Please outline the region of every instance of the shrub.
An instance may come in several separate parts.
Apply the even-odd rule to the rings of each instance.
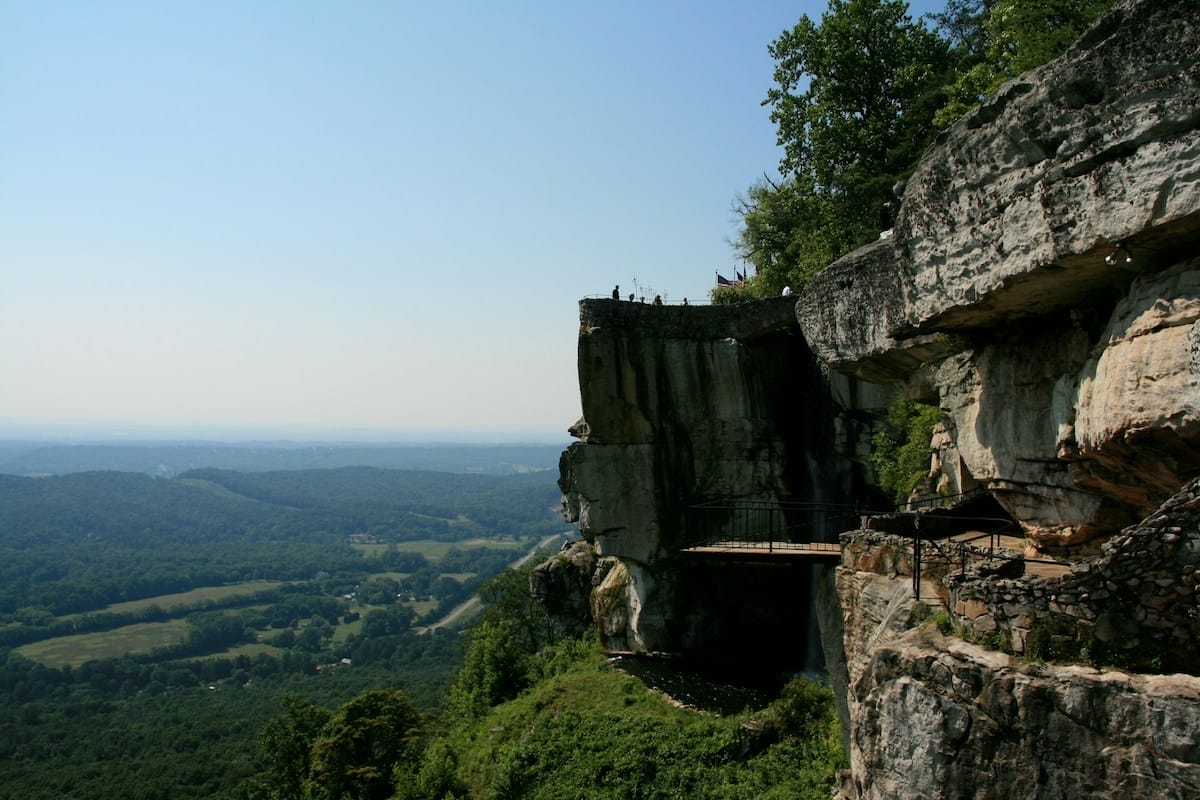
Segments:
[[[885,429],[873,436],[871,459],[879,486],[892,497],[897,505],[905,504],[912,492],[928,476],[931,450],[930,445],[933,429],[942,416],[939,408],[915,402],[900,394],[888,409]]]

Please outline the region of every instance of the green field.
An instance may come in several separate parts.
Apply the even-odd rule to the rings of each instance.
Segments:
[[[438,600],[419,600],[415,601],[404,601],[403,605],[413,610],[419,618],[423,616],[438,606]]]
[[[244,655],[252,658],[263,653],[270,656],[278,656],[285,651],[278,647],[260,642],[237,645],[229,648],[215,655],[220,657],[233,659],[239,656]]]
[[[164,610],[180,607],[188,607],[203,604],[224,602],[236,597],[252,595],[256,593],[276,588],[283,583],[279,581],[256,580],[220,586],[202,587],[187,591],[114,604],[87,614],[102,613],[124,613],[137,612],[156,606]],[[61,617],[67,619],[83,615],[75,614]]]
[[[441,560],[451,549],[463,550],[481,548],[518,551],[526,548],[528,543],[514,539],[489,539],[476,538],[451,542],[435,540],[415,540],[393,543],[353,544],[353,548],[365,554],[378,556],[393,549],[399,552],[421,554],[431,561]]]
[[[188,623],[182,618],[165,622],[138,623],[106,631],[59,637],[32,643],[16,648],[16,652],[29,659],[54,668],[65,666],[78,667],[87,661],[110,658],[118,658],[127,653],[146,653],[156,648],[180,643],[186,639],[189,629]]]

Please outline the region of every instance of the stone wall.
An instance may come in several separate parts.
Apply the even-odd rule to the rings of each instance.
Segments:
[[[1195,590],[1200,568],[1200,480],[1192,482],[1149,518],[1109,541],[1101,556],[1085,561],[1061,579],[973,577],[960,582],[951,571],[927,572],[922,604],[912,594],[912,538],[876,530],[843,533],[843,558],[836,575],[837,604],[825,643],[835,654],[828,659],[846,730],[851,767],[839,790],[842,800],[890,800],[894,798],[1104,798],[1194,798],[1200,795],[1200,631]],[[1187,674],[1138,674],[1020,657],[1043,634],[1041,646],[1079,657],[1080,633],[1094,649],[1101,646],[1128,665],[1192,672]],[[936,604],[945,598],[965,629],[967,639],[943,635],[930,617],[929,603]],[[971,638],[1012,645],[1016,655],[971,643]]]
[[[1147,519],[1106,542],[1101,555],[1077,563],[1070,574],[1057,578],[1030,576],[1013,579],[993,577],[968,579],[951,588],[951,609],[977,638],[1000,635],[1000,640],[1015,653],[1087,656],[1142,669],[1200,673],[1200,605],[1197,600],[1197,585],[1200,581],[1200,479],[1194,480]]]

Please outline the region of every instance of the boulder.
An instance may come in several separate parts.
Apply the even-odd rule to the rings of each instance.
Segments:
[[[944,134],[924,156],[907,185],[894,236],[901,275],[897,281],[905,295],[902,318],[890,335],[993,327],[1089,303],[1115,290],[1122,292],[1136,274],[1169,264],[1193,247],[1200,233],[1200,14],[1190,0],[1120,2],[1060,58],[1007,83]]]

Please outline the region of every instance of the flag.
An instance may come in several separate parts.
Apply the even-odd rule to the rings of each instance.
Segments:
[[[716,274],[716,278],[717,286],[732,286],[733,282],[728,279],[724,277],[718,272]]]

